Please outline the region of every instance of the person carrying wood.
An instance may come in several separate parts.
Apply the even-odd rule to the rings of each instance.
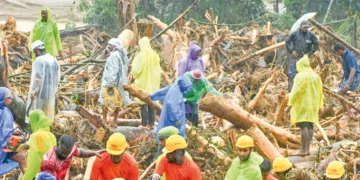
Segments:
[[[201,70],[201,71],[204,76],[206,75],[205,70],[205,66],[201,56],[201,51],[202,51],[201,47],[196,44],[195,42],[191,41],[189,44],[188,53],[187,57],[186,57],[178,63],[178,67],[177,71],[178,73],[178,77],[186,73],[187,72],[198,69]]]
[[[288,62],[288,69],[287,73],[288,77],[288,91],[290,92],[292,88],[293,84],[293,79],[294,79],[296,74],[297,74],[296,62],[306,54],[310,56],[316,51],[319,49],[318,40],[315,34],[309,31],[308,30],[310,26],[310,24],[306,21],[302,21],[299,30],[292,33],[290,35],[286,40],[286,47],[289,52],[291,56]]]
[[[292,107],[291,108],[290,117],[291,115],[291,123],[301,128],[301,150],[293,155],[301,156],[305,156],[310,154],[310,146],[314,131],[313,130],[313,124],[319,122],[319,112],[320,108],[323,108],[324,101],[323,96],[323,87],[321,79],[318,74],[315,73],[310,66],[308,55],[303,55],[305,56],[296,63],[296,67],[298,72],[294,79],[294,85],[289,95],[288,106]]]
[[[254,147],[255,147],[253,139],[250,136],[244,135],[240,137],[239,137],[236,143],[238,157],[233,160],[231,165],[226,174],[225,179],[226,180],[239,180],[237,179],[246,180],[260,180],[262,179],[262,175],[260,167],[264,160],[261,156],[254,152],[253,151]]]
[[[27,156],[27,161],[29,163],[21,180],[33,180],[36,175],[39,172],[42,160],[42,158],[47,151],[52,148],[56,145],[56,139],[55,135],[50,132],[50,126],[54,123],[48,119],[48,118],[42,110],[33,110],[30,114],[30,125],[32,132],[29,139],[28,144],[29,148]]]
[[[327,180],[341,180],[343,175],[344,175],[345,171],[344,167],[342,163],[338,161],[334,161],[330,162],[326,170],[326,175],[325,173]]]
[[[166,174],[166,180],[201,180],[201,173],[199,168],[195,162],[190,159],[185,155],[185,151],[188,146],[184,138],[178,135],[171,135],[167,140],[163,152],[167,155],[161,159],[156,168],[153,175],[151,176],[151,180],[160,180],[162,175]]]
[[[98,100],[103,107],[102,109],[103,117],[103,124],[107,124],[107,119],[108,109],[110,108],[114,110],[113,120],[111,124],[113,127],[117,127],[117,120],[119,113],[121,107],[129,105],[131,103],[131,99],[129,97],[129,93],[123,89],[123,85],[128,83],[128,71],[129,61],[126,50],[122,48],[120,40],[115,38],[111,38],[108,43],[108,47],[111,53],[107,60],[105,65],[102,79],[100,95]]]
[[[334,47],[335,52],[342,57],[342,68],[343,66],[344,75],[341,82],[339,86],[340,87],[339,94],[343,95],[344,94],[348,91],[350,91],[357,92],[359,88],[360,84],[360,69],[355,55],[350,51],[346,49],[344,45],[337,43]]]
[[[48,53],[45,48],[44,42],[37,40],[32,45],[32,49],[36,56],[36,60],[33,64],[32,68],[31,79],[28,98],[27,103],[27,113],[25,121],[27,123],[29,123],[28,111],[32,110],[39,109],[43,111],[49,119],[50,121],[54,122],[55,110],[55,100],[59,82],[61,77],[60,70],[60,66],[56,58]]]
[[[297,179],[306,180],[318,180],[318,178],[307,169],[301,169],[293,168],[293,163],[288,160],[287,158],[283,157],[277,157],[273,162],[272,166],[273,168],[273,172],[275,173],[279,180],[299,180]]]
[[[38,20],[36,21],[30,34],[30,46],[31,48],[31,43],[33,43],[38,40],[42,41],[44,44],[46,50],[50,55],[55,56],[61,56],[61,52],[62,48],[60,36],[57,24],[51,17],[51,12],[49,8],[43,7],[40,12],[40,16]],[[36,57],[35,53],[32,53],[32,59],[33,61],[37,58]]]
[[[122,178],[128,180],[138,180],[139,174],[138,164],[133,156],[126,152],[125,151],[128,146],[126,139],[124,135],[120,133],[115,133],[110,136],[107,142],[106,147],[106,152],[102,153],[101,156],[96,158],[92,167],[91,175],[89,180],[107,180],[111,179]]]
[[[58,144],[45,153],[46,154],[42,157],[42,161],[41,165],[39,173],[40,172],[47,172],[51,174],[56,177],[57,180],[64,180],[69,169],[70,168],[73,157],[88,158],[94,156],[101,157],[100,154],[105,150],[96,151],[92,151],[79,148],[75,145],[75,142],[74,138],[68,135],[62,135],[59,140]]]
[[[144,37],[139,41],[140,51],[135,57],[132,63],[131,73],[135,81],[135,87],[138,89],[150,94],[160,89],[161,70],[160,63],[160,58],[158,54],[151,48],[150,41],[147,37]],[[141,105],[141,110],[140,108],[141,114],[141,126],[147,128],[153,129],[155,118],[155,113],[153,108],[143,102],[139,100]]]
[[[219,96],[223,96],[223,94],[222,93],[217,91],[206,78],[203,74],[201,70],[197,69],[194,70],[190,72],[187,72],[183,75],[186,76],[190,79],[192,83],[192,87],[189,92],[185,93],[184,98],[185,96],[186,104],[186,118],[191,121],[193,126],[196,128],[198,127],[199,116],[198,115],[199,106],[199,102],[202,96],[206,93],[207,93]]]

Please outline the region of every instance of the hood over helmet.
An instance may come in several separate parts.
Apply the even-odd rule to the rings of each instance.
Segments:
[[[45,114],[42,110],[38,109],[33,111],[32,110],[29,116],[30,120],[30,126],[32,131],[35,132],[41,129],[45,130],[50,131],[50,127],[52,124],[52,123]]]
[[[308,55],[304,55],[296,64],[296,68],[299,73],[304,72],[312,72],[313,70],[310,65],[310,61],[309,60]]]
[[[187,76],[184,75],[180,77],[178,81],[178,85],[179,87],[181,92],[185,94],[185,92],[186,92],[190,90],[192,86],[192,82],[191,81]]]
[[[194,43],[195,42],[190,42],[188,52],[188,58],[192,60],[197,60],[198,58],[197,59],[198,54],[202,51],[201,47]]]

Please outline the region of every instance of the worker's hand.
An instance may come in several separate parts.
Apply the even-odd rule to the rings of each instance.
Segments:
[[[31,98],[30,96],[32,102],[33,101],[34,101],[36,93],[35,95],[35,93],[31,93]]]
[[[128,76],[128,80],[129,84],[131,83],[133,79],[133,75],[129,74]]]
[[[94,152],[94,156],[96,156],[100,158],[102,158],[101,153],[106,152],[106,149],[101,149],[103,150],[96,151]]]
[[[291,55],[293,56],[291,57],[298,57],[298,55],[297,51],[293,51]]]
[[[349,89],[349,85],[347,85],[349,84],[345,85],[346,86],[337,93],[341,95],[347,94],[346,93]]]
[[[180,126],[180,121],[177,121],[175,122],[176,126]]]
[[[162,177],[158,174],[153,174],[150,179],[153,180],[160,180],[161,178]]]
[[[16,150],[16,152],[26,151],[30,148],[28,142],[21,144]]]

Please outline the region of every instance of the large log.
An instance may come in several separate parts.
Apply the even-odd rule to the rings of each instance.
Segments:
[[[341,43],[349,49],[354,52],[358,54],[359,56],[360,54],[360,50],[354,47],[345,41],[336,34],[332,32],[324,26],[315,20],[314,19],[310,19],[307,21],[309,21],[319,29],[323,31],[330,36]]]
[[[162,106],[161,108],[161,105],[159,103],[151,100],[149,94],[146,93],[133,87],[130,85],[123,85],[124,89],[129,92],[129,94],[135,97],[136,97],[142,101],[146,103],[156,110],[157,113],[160,114]]]
[[[277,68],[275,67],[273,71],[273,72],[272,76],[268,79],[266,81],[264,84],[260,89],[254,98],[250,102],[248,105],[248,107],[251,111],[251,109],[255,109],[257,107],[258,103],[261,98],[265,93],[266,90],[268,86],[276,77],[276,72]]]

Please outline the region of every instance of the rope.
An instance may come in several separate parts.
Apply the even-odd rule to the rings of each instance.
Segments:
[[[120,95],[119,89],[116,87],[105,87],[104,90],[104,105],[109,108],[120,108],[122,105],[122,101]],[[112,89],[112,95],[109,94],[109,90]]]
[[[268,16],[266,13],[265,15],[261,16],[258,18],[251,21],[245,22],[246,23],[232,24],[215,24],[211,23],[203,22],[193,19],[185,17],[183,17],[183,18],[199,24],[210,25],[225,26],[242,26],[244,25],[253,23],[259,21],[263,18],[267,18]]]

